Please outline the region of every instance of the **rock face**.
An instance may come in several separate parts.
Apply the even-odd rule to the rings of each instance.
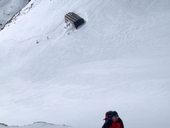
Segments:
[[[0,30],[2,30],[6,24],[10,21],[15,14],[16,14],[30,2],[30,0],[0,0]]]

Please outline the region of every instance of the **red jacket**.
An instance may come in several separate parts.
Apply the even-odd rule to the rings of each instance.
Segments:
[[[112,119],[106,120],[102,128],[124,128],[124,126],[122,121],[119,117],[118,120],[115,122],[114,123]]]
[[[111,126],[108,128],[123,128],[123,126],[124,128],[123,123],[119,120],[115,122],[112,122]]]

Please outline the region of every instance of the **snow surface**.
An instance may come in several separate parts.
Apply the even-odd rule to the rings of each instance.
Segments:
[[[32,0],[22,11],[15,21],[0,32],[0,121],[10,125],[23,125],[40,120],[57,124],[66,124],[76,128],[93,128],[102,126],[105,112],[109,110],[117,110],[126,127],[137,128],[157,128],[170,127],[170,93],[170,26],[170,0],[104,0]],[[70,11],[74,11],[86,20],[86,24],[77,30],[70,30],[68,31],[64,29],[64,15]]]

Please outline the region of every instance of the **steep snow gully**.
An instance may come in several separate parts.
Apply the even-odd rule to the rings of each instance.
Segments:
[[[102,127],[104,114],[107,110],[117,110],[125,123],[125,127],[138,128],[148,127],[155,128],[170,127],[170,103],[168,99],[170,99],[170,42],[170,0],[77,0],[32,0],[23,10],[17,18],[0,32],[0,121],[10,125],[23,125],[40,120],[50,122],[57,124],[67,124],[75,128],[87,128]],[[77,30],[72,29],[68,30],[64,29],[64,15],[69,12],[75,12],[86,20],[86,24]]]

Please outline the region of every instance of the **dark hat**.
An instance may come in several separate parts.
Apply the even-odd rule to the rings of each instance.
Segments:
[[[115,111],[109,111],[107,112],[106,112],[104,120],[108,119],[109,118],[115,117],[119,117],[117,112]]]

